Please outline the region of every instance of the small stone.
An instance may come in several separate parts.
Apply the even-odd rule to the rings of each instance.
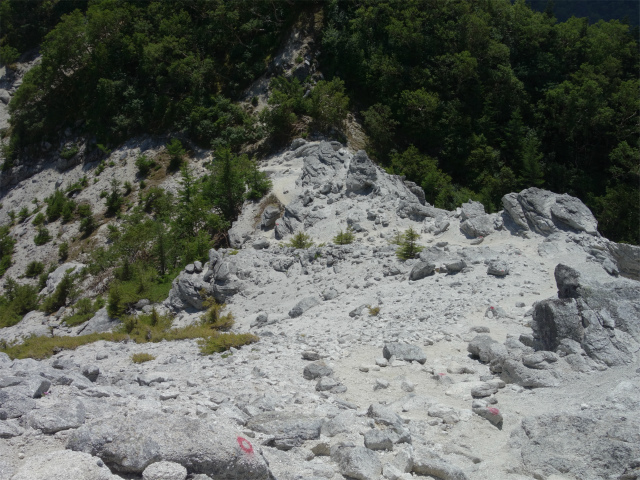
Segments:
[[[409,393],[413,392],[415,389],[415,385],[410,381],[406,380],[402,382],[401,387],[402,390]]]
[[[376,358],[375,362],[377,366],[381,367],[385,367],[388,366],[389,363],[387,359],[385,358]]]
[[[388,381],[383,379],[376,379],[376,383],[374,387],[374,390],[385,389],[387,389],[389,386],[390,385]]]

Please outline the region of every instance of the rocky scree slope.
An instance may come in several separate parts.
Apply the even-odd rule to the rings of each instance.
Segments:
[[[298,141],[287,151],[266,160],[262,167],[272,176],[277,203],[247,204],[230,234],[234,249],[211,250],[208,263],[188,265],[176,280],[163,308],[175,312],[175,326],[199,321],[203,291],[224,302],[237,319],[236,329],[252,331],[262,338],[257,344],[221,355],[200,356],[195,340],[144,345],[100,342],[41,361],[0,359],[0,478],[63,478],[66,471],[84,472],[74,478],[323,479],[566,479],[637,478],[640,469],[640,404],[638,248],[613,243],[599,236],[593,215],[576,199],[533,188],[504,197],[505,211],[487,215],[482,205],[471,201],[453,213],[427,205],[418,187],[377,169],[364,152],[350,152],[337,143]],[[420,232],[423,249],[418,258],[400,262],[389,240],[409,226]],[[355,231],[356,241],[349,245],[320,245],[303,250],[278,245],[303,230],[319,245],[349,226]],[[145,352],[156,358],[134,365],[130,355]]]

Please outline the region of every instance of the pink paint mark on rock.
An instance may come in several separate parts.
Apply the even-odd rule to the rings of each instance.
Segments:
[[[248,455],[253,454],[253,448],[251,443],[246,439],[242,437],[237,437],[237,441],[240,447],[245,453],[250,454]]]
[[[445,373],[440,373],[437,375],[444,376],[447,374]]]
[[[493,415],[498,415],[500,413],[499,410],[499,409],[492,407],[488,407],[487,410]]]

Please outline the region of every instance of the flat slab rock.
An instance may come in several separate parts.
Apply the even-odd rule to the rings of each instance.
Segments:
[[[150,464],[163,460],[181,464],[191,473],[203,473],[220,480],[270,480],[271,473],[263,457],[246,438],[232,427],[206,420],[165,414],[155,411],[140,411],[136,412],[123,412],[110,418],[84,425],[70,435],[67,448],[76,451],[81,451],[102,458],[114,471],[141,474]]]
[[[68,450],[60,450],[25,459],[17,472],[9,480],[68,480],[72,479],[93,480],[121,480],[119,476],[113,474],[101,459],[92,456],[86,453]]]
[[[383,349],[383,356],[388,360],[394,355],[396,359],[409,362],[414,361],[423,364],[425,363],[427,359],[426,355],[419,346],[401,343],[386,343]]]

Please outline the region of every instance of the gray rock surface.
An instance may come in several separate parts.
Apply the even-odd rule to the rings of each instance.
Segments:
[[[277,448],[283,450],[289,450],[295,447],[301,446],[305,441],[319,438],[322,425],[322,420],[311,416],[285,412],[265,412],[251,418],[247,423],[246,427],[252,430],[270,435],[272,439],[270,443]]]
[[[331,458],[338,464],[341,474],[348,478],[360,480],[378,480],[382,471],[382,465],[377,455],[372,451],[364,447],[348,446],[337,446],[331,449]]]
[[[313,307],[321,303],[320,299],[314,296],[310,297],[306,297],[301,300],[289,311],[289,315],[292,319],[300,316],[308,310]]]
[[[93,480],[120,480],[119,476],[112,474],[108,467],[100,459],[85,453],[67,450],[60,450],[41,454],[24,460],[16,474],[12,476],[10,480],[68,480],[72,479]]]
[[[388,360],[394,355],[397,359],[409,362],[414,361],[424,365],[427,359],[426,355],[419,346],[400,343],[386,343],[383,349],[383,357]]]
[[[26,417],[28,425],[47,434],[52,434],[64,430],[79,428],[85,421],[85,407],[83,403],[77,399],[71,402],[59,403],[43,408],[39,408],[28,413]]]
[[[100,457],[115,471],[141,474],[149,465],[161,459],[181,464],[190,472],[206,474],[222,480],[236,480],[241,478],[249,480],[269,480],[271,475],[268,467],[262,456],[244,436],[230,428],[201,419],[174,416],[155,411],[129,412],[129,421],[123,423],[119,416],[102,419],[84,425],[70,435],[67,448]]]
[[[145,468],[142,475],[143,480],[185,480],[187,477],[187,469],[181,465],[173,462],[160,461],[152,464]]]

